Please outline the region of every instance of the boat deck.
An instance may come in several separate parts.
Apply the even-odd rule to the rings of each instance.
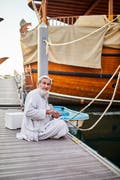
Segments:
[[[0,180],[7,180],[5,179],[14,180],[63,180],[68,180],[66,179],[73,180],[104,180],[102,179],[116,180],[120,179],[120,171],[118,168],[102,157],[97,153],[82,142],[76,138],[69,134],[65,137],[58,140],[54,140],[50,139],[42,141],[36,142],[28,142],[24,140],[20,140],[16,139],[16,133],[20,130],[12,130],[5,128],[5,113],[13,111],[20,111],[20,109],[13,109],[9,108],[0,108]],[[14,99],[14,96],[11,96],[11,100]],[[10,101],[9,102],[11,105]]]

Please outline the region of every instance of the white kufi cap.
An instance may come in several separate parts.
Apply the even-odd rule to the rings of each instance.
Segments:
[[[52,80],[49,76],[45,75],[44,75],[40,76],[40,77],[38,81],[38,84],[42,79],[46,78],[44,79],[49,79],[52,85]]]

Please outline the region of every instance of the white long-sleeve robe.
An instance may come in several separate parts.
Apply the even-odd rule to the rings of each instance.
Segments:
[[[16,137],[19,139],[24,139],[30,141],[36,141],[45,139],[50,138],[59,138],[67,134],[68,130],[67,124],[61,119],[59,118],[54,118],[52,119],[50,115],[46,115],[46,110],[49,110],[50,108],[48,104],[48,100],[45,97],[41,96],[40,90],[39,88],[34,90],[33,90],[27,95],[25,103],[24,115],[22,123],[21,132],[19,133],[17,133]]]

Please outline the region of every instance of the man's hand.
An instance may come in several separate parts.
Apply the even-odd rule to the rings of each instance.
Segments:
[[[47,109],[46,114],[50,115],[55,118],[56,118],[60,117],[60,113],[58,111],[54,110],[48,110]]]

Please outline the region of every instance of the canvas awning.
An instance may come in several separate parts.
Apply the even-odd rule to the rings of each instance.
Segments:
[[[48,35],[49,39],[48,42],[49,46],[48,51],[48,55],[49,61],[61,64],[65,64],[69,65],[85,67],[96,68],[101,68],[101,58],[102,50],[103,46],[109,47],[116,48],[120,49],[120,24],[118,23],[112,23],[108,25],[104,26],[107,22],[107,20],[105,16],[84,16],[81,18],[79,18],[73,26],[63,26],[53,27],[49,26],[48,29],[49,34]],[[38,29],[36,28],[32,30],[27,32],[21,36],[21,43],[24,60],[24,65],[27,64],[38,61],[37,60],[37,48],[38,32],[37,34]],[[74,43],[69,43],[69,42],[73,42]],[[56,45],[52,44],[57,44],[57,47]],[[83,38],[82,40],[79,39]],[[67,45],[63,45],[66,44],[67,42]]]

